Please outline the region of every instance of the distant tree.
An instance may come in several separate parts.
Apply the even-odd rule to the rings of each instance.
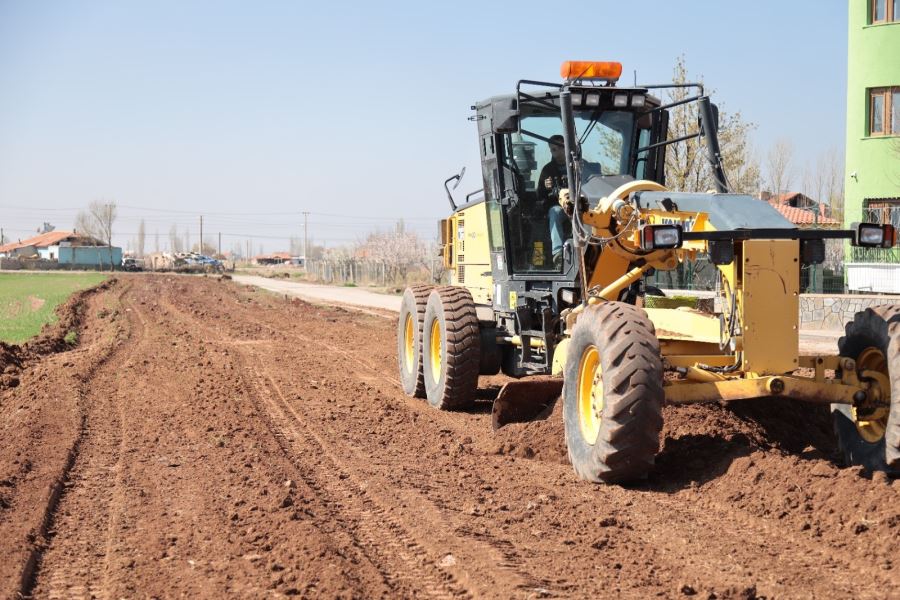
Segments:
[[[159,254],[160,250],[160,238],[158,229],[156,229],[154,235],[154,252]]]
[[[392,232],[377,232],[369,234],[365,241],[358,243],[351,253],[355,256],[383,264],[385,271],[385,279],[392,281],[405,281],[410,269],[421,266],[430,266],[428,252],[426,246],[415,233],[406,231],[401,220]]]
[[[199,244],[194,244],[191,248],[190,252],[196,252],[203,255],[208,256],[213,256],[217,254],[217,250],[214,245],[206,241],[205,240],[201,247]]]
[[[793,146],[789,139],[779,139],[769,151],[766,158],[766,182],[772,193],[777,196],[779,194],[788,192],[793,183]]]
[[[176,224],[172,224],[169,234],[169,251],[173,253],[178,253],[182,252],[181,240],[178,233]]]
[[[87,211],[78,212],[75,222],[77,231],[103,242],[107,247],[110,268],[114,269],[112,257],[112,245],[113,227],[118,214],[115,202],[98,200],[90,202]],[[103,267],[101,258],[101,270]]]
[[[718,137],[727,179],[735,192],[752,193],[758,190],[760,174],[759,164],[753,153],[749,134],[757,125],[744,121],[740,112],[728,113],[720,108]],[[715,180],[706,156],[705,139],[692,138],[669,146],[666,153],[666,186],[678,191],[707,191],[715,188]],[[668,138],[673,139],[698,132],[698,108],[695,102],[678,106],[670,110]],[[673,73],[672,84],[686,84],[693,78],[689,77],[683,54],[676,61]],[[686,99],[693,91],[688,88],[677,88],[668,92],[668,102],[674,102]]]
[[[289,241],[289,253],[293,256],[303,256],[303,242],[302,238],[295,236],[290,236]]]
[[[820,215],[834,218],[839,220],[843,220],[843,199],[844,195],[843,170],[838,152],[834,147],[821,153],[812,166],[806,164],[802,173],[802,189],[803,193],[821,206]]]
[[[138,257],[143,257],[145,250],[145,224],[143,218],[139,224],[137,236],[136,250]]]

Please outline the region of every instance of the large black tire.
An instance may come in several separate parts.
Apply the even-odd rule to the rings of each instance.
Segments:
[[[569,460],[578,476],[591,482],[624,483],[645,479],[654,466],[662,427],[663,383],[663,369],[659,346],[654,327],[643,310],[622,302],[608,302],[587,307],[578,319],[569,344],[564,372],[563,413]],[[602,404],[597,411],[599,403],[594,394],[599,394]]]
[[[878,306],[856,313],[853,320],[845,326],[845,335],[838,340],[839,355],[857,360],[857,371],[870,370],[881,372],[889,384],[887,390],[876,380],[871,381],[870,395],[880,396],[882,408],[873,413],[871,405],[859,407],[835,404],[831,407],[838,445],[849,465],[860,465],[871,471],[885,471],[900,476],[900,306]]]
[[[427,401],[433,406],[442,410],[454,410],[468,408],[474,404],[479,372],[480,354],[480,342],[479,325],[472,296],[466,288],[444,286],[432,289],[427,302],[423,325],[422,363]]]
[[[428,285],[417,285],[406,288],[402,300],[397,332],[398,359],[401,383],[405,393],[411,396],[419,398],[425,398],[425,390],[424,377],[422,366],[422,325],[428,297],[434,286]]]

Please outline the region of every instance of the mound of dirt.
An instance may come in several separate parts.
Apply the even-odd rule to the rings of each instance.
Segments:
[[[509,455],[518,457],[563,464],[568,464],[568,460],[562,416],[562,402],[559,398],[555,403],[550,413],[545,418],[525,423],[513,423],[505,426],[495,432],[492,446],[487,449],[488,453],[500,455]]]
[[[7,344],[0,341],[0,389],[17,386],[19,381],[17,374],[29,363],[34,362],[47,355],[71,349],[72,344],[66,340],[70,333],[79,331],[85,319],[86,298],[98,292],[109,289],[117,283],[117,278],[111,278],[96,286],[76,292],[55,310],[57,320],[44,326],[39,334],[34,338],[21,345]]]
[[[19,384],[17,375],[22,367],[22,361],[20,347],[0,342],[0,389],[7,387],[13,387]]]

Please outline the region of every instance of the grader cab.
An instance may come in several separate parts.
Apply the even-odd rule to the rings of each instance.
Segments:
[[[627,482],[648,476],[659,448],[663,405],[774,397],[830,404],[839,443],[849,462],[880,470],[900,470],[900,308],[880,307],[856,314],[831,357],[799,354],[800,266],[824,261],[824,239],[844,239],[857,246],[888,248],[898,243],[892,226],[862,223],[848,230],[799,230],[766,202],[730,192],[717,141],[717,110],[699,84],[681,86],[698,92],[666,105],[650,92],[671,85],[618,87],[619,63],[569,62],[562,66],[563,83],[520,81],[514,94],[494,97],[473,106],[484,186],[477,199],[457,207],[448,187],[453,214],[441,223],[444,262],[450,273],[450,286],[414,286],[405,291],[398,328],[399,367],[404,390],[440,409],[463,409],[474,404],[478,376],[502,372],[516,379],[537,375],[556,377],[508,382],[494,403],[494,426],[536,415],[562,394],[566,441],[571,462],[578,476],[593,482]],[[645,274],[672,269],[703,255],[718,268],[717,311],[643,308]],[[704,193],[671,192],[665,188],[665,148],[693,136],[703,139],[717,190]],[[698,104],[698,130],[690,136],[668,139],[668,111],[691,102]]]

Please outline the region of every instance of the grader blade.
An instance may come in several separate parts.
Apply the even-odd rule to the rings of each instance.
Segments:
[[[509,423],[522,422],[527,422],[549,414],[562,389],[563,383],[561,379],[533,381],[525,380],[506,383],[501,389],[492,406],[492,424],[494,431]]]

